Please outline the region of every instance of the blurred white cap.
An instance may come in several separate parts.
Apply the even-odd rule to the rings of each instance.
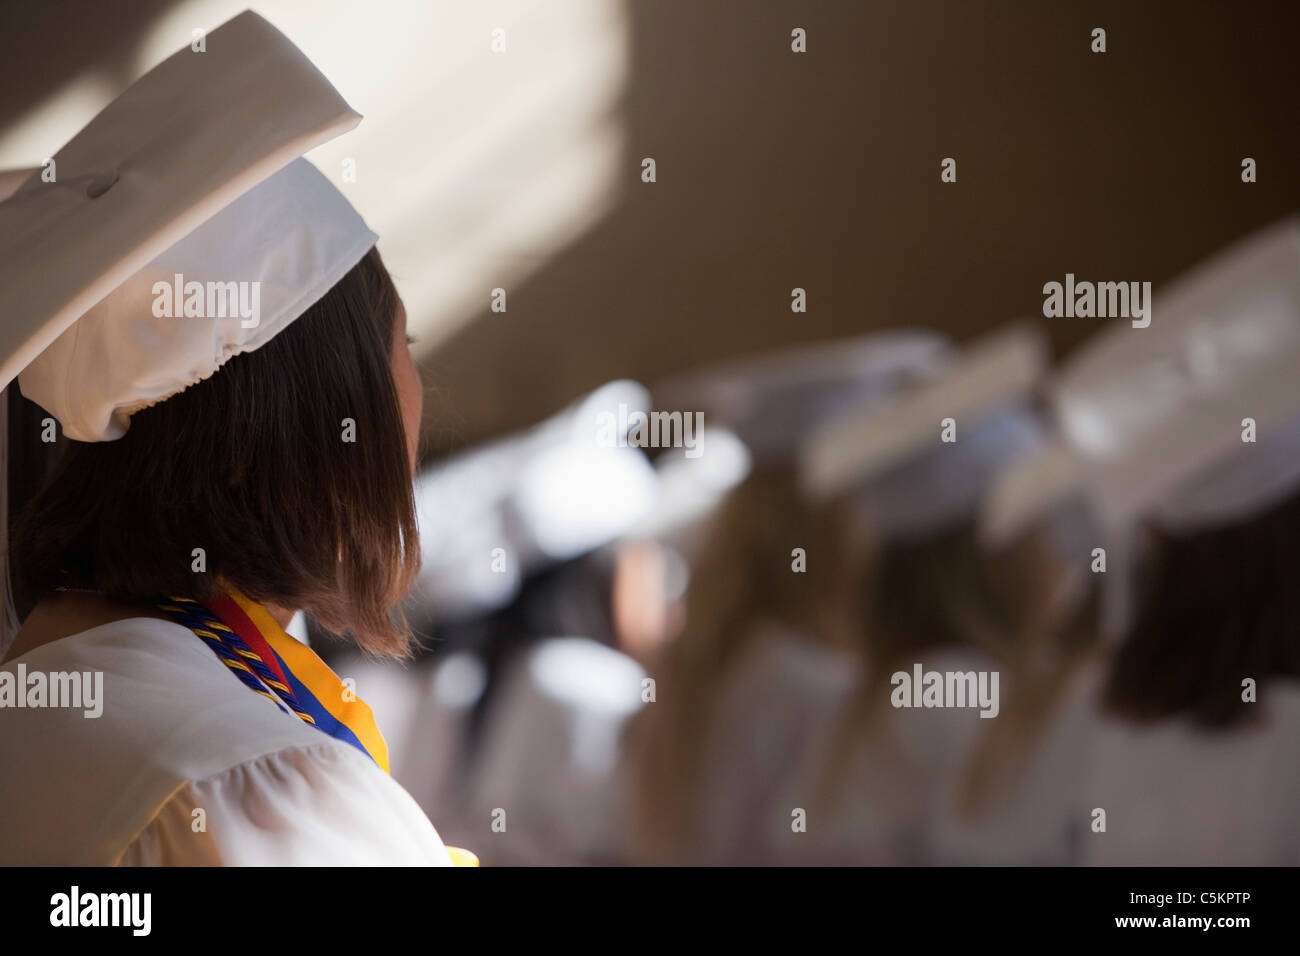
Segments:
[[[1018,322],[980,339],[927,379],[882,400],[870,402],[812,431],[801,453],[801,480],[811,496],[823,498],[852,492],[868,505],[874,527],[885,537],[926,536],[971,515],[986,486],[1007,462],[1040,446],[1044,439],[1041,424],[1027,403],[1047,366],[1047,347],[1040,329]],[[956,440],[944,441],[946,431]]]
[[[1127,625],[1131,568],[1137,528],[1149,521],[1171,529],[1190,530],[1244,519],[1268,509],[1300,488],[1300,329],[1300,221],[1289,219],[1245,238],[1186,274],[1155,297],[1149,328],[1118,324],[1107,328],[1068,361],[1048,390],[1060,429],[1059,442],[1017,462],[1001,477],[989,497],[982,520],[991,540],[1007,540],[1071,497],[1085,500],[1103,529],[1108,555],[1105,625],[1110,634]],[[1250,419],[1257,441],[1245,441]]]

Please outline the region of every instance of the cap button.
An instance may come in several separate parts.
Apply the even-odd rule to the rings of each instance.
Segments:
[[[98,198],[107,192],[118,180],[118,173],[114,169],[95,175],[86,186],[86,196],[91,199]]]

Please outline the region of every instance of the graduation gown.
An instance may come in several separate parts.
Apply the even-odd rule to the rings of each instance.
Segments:
[[[416,802],[365,753],[282,711],[274,701],[250,692],[192,632],[177,624],[148,617],[115,621],[38,647],[0,667],[17,678],[20,665],[28,672],[102,672],[102,714],[93,718],[82,708],[0,708],[0,763],[5,777],[0,797],[0,865],[451,865],[449,853]]]
[[[1262,719],[1252,724],[1219,731],[1201,729],[1182,718],[1140,726],[1107,714],[1099,715],[1089,758],[1082,810],[1105,809],[1105,833],[1088,829],[1081,841],[1082,863],[1101,865],[1211,866],[1218,865],[1295,865],[1300,862],[1300,748],[1300,681],[1277,679],[1270,681],[1256,706]]]

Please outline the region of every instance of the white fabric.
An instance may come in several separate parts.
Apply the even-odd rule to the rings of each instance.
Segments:
[[[1106,833],[1083,832],[1080,863],[1104,865],[1214,866],[1221,865],[1300,865],[1300,769],[1296,742],[1300,735],[1300,682],[1279,680],[1260,685],[1260,723],[1221,731],[1198,730],[1185,720],[1164,721],[1144,727],[1106,715],[1100,718],[1087,755],[1087,780],[1080,793],[1080,808],[1089,816],[1093,808],[1106,809]]]
[[[1240,453],[1225,460],[1183,482],[1173,493],[1153,507],[1154,520],[1163,528],[1173,531],[1188,531],[1246,520],[1279,504],[1300,489],[1300,415],[1293,422],[1265,431],[1254,444],[1245,444]]]
[[[147,617],[111,623],[41,646],[0,668],[13,673],[21,662],[29,672],[103,672],[103,711],[99,718],[86,718],[81,709],[6,709],[0,712],[0,760],[5,782],[0,792],[0,865],[227,864],[451,865],[439,836],[412,798],[362,752],[309,726],[243,686],[202,642],[181,626]],[[194,832],[195,808],[205,810],[205,831]]]
[[[1150,327],[1133,329],[1127,322],[1108,327],[1073,354],[1049,387],[1061,434],[1060,446],[1014,463],[988,500],[983,522],[988,535],[1005,539],[1068,499],[1084,500],[1097,518],[1107,552],[1108,571],[1103,580],[1101,632],[1112,641],[1123,635],[1134,614],[1134,575],[1140,560],[1142,525],[1152,520],[1183,532],[1250,518],[1300,488],[1300,473],[1292,449],[1300,418],[1300,392],[1293,383],[1300,368],[1300,219],[1291,218],[1256,232],[1189,271],[1155,297]],[[1256,443],[1241,440],[1246,418],[1256,421]]]
[[[1155,298],[1150,329],[1112,328],[1082,349],[1062,371],[1052,390],[1066,436],[1089,461],[1085,479],[1108,526],[1124,527],[1162,501],[1193,476],[1222,461],[1236,458],[1256,474],[1272,464],[1241,439],[1242,418],[1256,418],[1261,437],[1300,419],[1300,394],[1292,384],[1300,364],[1300,220],[1289,220],[1252,235],[1194,269]]]
[[[790,832],[790,809],[810,806],[812,789],[825,770],[828,721],[816,698],[843,706],[853,693],[824,678],[808,682],[809,668],[790,665],[807,654],[797,643],[760,646],[747,671],[762,657],[769,680],[747,682],[750,705],[728,722],[728,734],[713,751],[717,765],[708,812],[709,832],[725,842],[706,861],[745,862],[812,864],[1071,865],[1295,865],[1300,862],[1300,764],[1295,757],[1300,725],[1300,682],[1283,679],[1261,687],[1259,723],[1219,732],[1199,729],[1180,719],[1139,726],[1102,712],[1100,700],[1107,664],[1084,666],[1072,677],[1032,742],[1026,763],[990,791],[986,809],[967,819],[954,812],[973,754],[1002,717],[986,721],[973,709],[889,710],[856,739],[849,762],[833,768],[842,781],[841,802],[829,812],[809,810],[806,833]],[[954,649],[918,655],[928,670],[957,671],[997,669],[996,663],[975,652]],[[1106,833],[1092,832],[1094,808],[1106,810]],[[1005,704],[1017,691],[1008,680],[999,688]],[[780,791],[772,792],[763,781],[780,780]],[[792,698],[788,691],[800,683],[805,690]]]
[[[490,820],[495,807],[509,809],[507,830],[493,838],[494,860],[511,865],[555,865],[616,862],[623,849],[616,774],[624,725],[642,707],[644,669],[627,655],[590,639],[570,637],[540,640],[517,659],[507,673],[484,727],[477,764],[467,786],[463,814],[470,820]]]
[[[161,401],[212,375],[230,357],[259,348],[301,315],[357,264],[378,239],[344,197],[310,162],[300,158],[250,190],[118,286],[45,349],[18,377],[22,393],[57,418],[67,436],[80,441],[112,440],[125,434],[132,412]],[[227,315],[186,316],[184,299],[174,295],[178,274],[182,285],[199,282],[202,306]],[[238,309],[240,283],[256,283],[257,313],[246,320]],[[208,301],[207,284],[234,284],[235,302]],[[154,305],[162,293],[169,297],[174,314],[158,316]]]
[[[1026,729],[1031,736],[1021,762],[1012,765],[993,783],[975,814],[955,813],[954,792],[947,795],[948,806],[936,816],[927,840],[929,861],[945,865],[1066,865],[1078,863],[1091,819],[1086,799],[1089,749],[1096,731],[1095,707],[1099,676],[1097,669],[1086,665],[1070,676],[1040,724]],[[1013,701],[1018,688],[1006,674],[1001,689],[1002,700]],[[984,734],[999,732],[995,718],[979,729]]]
[[[1058,436],[1046,438],[1040,446],[1010,460],[990,482],[981,503],[978,526],[981,543],[999,549],[1022,535],[1052,512],[1082,499],[1081,470],[1077,452]]]
[[[1141,866],[1287,865],[1300,863],[1300,765],[1295,758],[1295,742],[1300,732],[1300,684],[1282,679],[1261,689],[1260,723],[1219,731],[1199,729],[1183,718],[1140,725],[1105,712],[1101,703],[1108,664],[1100,662],[1079,670],[1036,736],[1031,758],[1010,789],[991,805],[993,811],[967,823],[942,815],[933,837],[932,856],[936,862],[960,865],[1096,865]],[[1093,831],[1095,809],[1106,811],[1106,832]]]
[[[1016,323],[982,338],[911,389],[899,389],[881,398],[869,399],[855,408],[813,428],[802,445],[799,457],[801,483],[812,497],[824,499],[842,494],[946,444],[951,451],[960,455],[965,429],[1010,405],[1023,401],[1047,368],[1047,341],[1039,328]],[[957,425],[956,442],[941,443],[941,422],[951,417]],[[944,503],[926,500],[922,509],[913,509],[918,516],[931,507],[944,508]],[[963,494],[964,482],[947,482],[949,493]]]
[[[955,412],[958,422],[957,442],[947,443],[936,441],[931,447],[866,481],[856,493],[856,498],[870,513],[873,530],[880,538],[897,541],[921,539],[951,528],[977,511],[982,497],[1008,461],[1030,452],[1045,443],[1045,430],[1038,416],[1022,403],[1015,403],[999,410],[972,417]],[[937,419],[931,431],[938,435]]]
[[[421,471],[415,479],[415,496],[422,555],[421,568],[407,602],[428,619],[442,621],[470,619],[505,605],[515,598],[526,576],[604,544],[624,533],[652,507],[656,476],[640,449],[595,442],[604,413],[617,417],[620,404],[629,412],[645,412],[649,406],[649,394],[635,381],[617,380],[603,385],[546,420],[521,432],[460,454]],[[501,547],[507,556],[504,568],[480,557],[491,553]]]
[[[1241,439],[1243,418],[1255,418],[1260,446],[1272,435],[1291,433],[1300,421],[1300,392],[1293,385],[1300,362],[1300,220],[1289,219],[1251,235],[1192,270],[1155,298],[1150,328],[1134,329],[1126,323],[1109,327],[1072,356],[1049,387],[1067,447],[1019,466],[989,523],[1007,529],[1021,527],[1071,493],[1087,493],[1106,526],[1126,534],[1135,520],[1161,513],[1183,528],[1257,512],[1286,492],[1276,474],[1281,463],[1287,481],[1300,484],[1300,471]],[[1218,469],[1212,487],[1200,481],[1210,469]]]
[[[720,685],[714,691],[717,703],[706,741],[700,789],[700,843],[690,848],[690,862],[708,865],[752,865],[810,861],[801,854],[817,841],[811,834],[797,834],[789,841],[794,807],[807,807],[808,795],[797,786],[813,779],[799,773],[804,757],[829,737],[839,712],[856,681],[859,665],[855,656],[824,647],[773,623],[765,623]]]
[[[355,127],[361,118],[293,44],[257,14],[247,10],[207,35],[205,53],[182,49],[127,88],[55,155],[55,181],[32,177],[0,205],[0,377],[5,386],[65,330],[111,292],[242,195],[309,150]],[[256,257],[267,254],[266,235],[228,228],[223,237],[238,251],[247,247],[247,266],[221,278],[234,281],[260,271]],[[316,263],[302,262],[310,268],[304,284],[316,277]]]
[[[354,749],[326,742],[286,749],[245,762],[213,776],[187,783],[171,797],[118,860],[119,865],[427,865],[442,862],[443,847],[426,825],[421,811],[364,756]],[[206,812],[207,831],[195,834],[192,829],[195,807]]]
[[[996,720],[980,718],[978,708],[893,708],[887,700],[863,725],[858,725],[849,751],[835,754],[830,748],[850,707],[863,691],[862,673],[853,672],[854,682],[829,698],[835,709],[814,727],[800,745],[782,778],[782,800],[785,816],[781,827],[770,827],[770,858],[775,862],[814,865],[909,865],[934,862],[930,842],[950,804],[966,761],[980,735],[989,731]],[[997,663],[977,652],[960,649],[921,650],[915,658],[929,671],[998,671]],[[816,796],[828,774],[834,777],[837,786],[832,804],[817,809]],[[790,807],[808,808],[807,833],[792,832],[790,825]],[[894,689],[886,682],[881,691],[887,695]]]
[[[654,396],[660,408],[704,411],[706,423],[734,430],[759,464],[792,462],[811,427],[840,413],[845,408],[870,404],[941,368],[953,352],[947,336],[921,328],[906,328],[780,350],[694,370],[655,387]]]

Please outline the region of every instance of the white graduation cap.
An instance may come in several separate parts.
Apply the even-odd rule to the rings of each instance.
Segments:
[[[805,435],[816,425],[862,403],[870,403],[943,366],[952,354],[950,339],[931,330],[907,328],[873,333],[858,337],[768,352],[690,371],[653,388],[657,408],[704,412],[706,426],[719,426],[730,430],[742,440],[756,464],[794,461]]]
[[[991,541],[1005,541],[1071,498],[1085,500],[1106,537],[1108,568],[1104,627],[1113,636],[1127,624],[1128,581],[1134,532],[1149,520],[1176,531],[1242,520],[1269,508],[1300,488],[1300,258],[1300,220],[1289,219],[1251,235],[1187,273],[1155,296],[1150,327],[1112,326],[1081,348],[1060,371],[1047,390],[1059,424],[1060,441],[1012,464],[993,487],[982,515],[983,530]],[[1255,422],[1255,442],[1243,441],[1248,418]]]
[[[618,380],[603,385],[542,422],[519,433],[459,453],[420,472],[414,481],[422,554],[421,568],[408,601],[421,616],[448,622],[472,618],[503,607],[517,596],[526,576],[597,549],[620,536],[643,519],[654,504],[657,482],[654,470],[638,447],[598,440],[599,422],[618,419],[620,409],[645,413],[650,396],[636,381]]]
[[[18,378],[22,392],[59,420],[67,437],[84,441],[114,440],[125,433],[132,412],[165,399],[214,373],[230,356],[258,348],[301,315],[360,261],[377,239],[342,195],[301,155],[359,124],[360,118],[305,56],[267,21],[247,10],[208,35],[204,53],[186,48],[155,67],[99,113],[39,171],[0,180],[0,388]],[[255,309],[232,308],[232,296]]]
[[[360,118],[298,49],[256,13],[244,12],[208,35],[205,53],[184,49],[154,68],[113,101],[53,157],[53,180],[30,175],[0,206],[0,387],[19,377],[21,389],[59,420],[68,436],[85,442],[122,436],[132,411],[170,396],[209,375],[233,354],[258,348],[305,311],[360,260],[377,239],[338,191],[300,156],[357,125]],[[258,291],[256,316],[230,308],[230,283]],[[160,292],[178,283],[183,297],[157,316]],[[204,316],[210,302],[224,315]]]
[[[991,477],[1003,464],[1042,442],[1041,426],[1027,403],[1048,365],[1047,346],[1040,329],[1018,322],[974,343],[937,373],[883,400],[871,400],[811,431],[800,451],[800,483],[813,498],[828,498],[852,491],[867,503],[877,530],[885,537],[910,537],[931,534],[970,514]],[[952,418],[955,441],[945,441],[943,422]]]

